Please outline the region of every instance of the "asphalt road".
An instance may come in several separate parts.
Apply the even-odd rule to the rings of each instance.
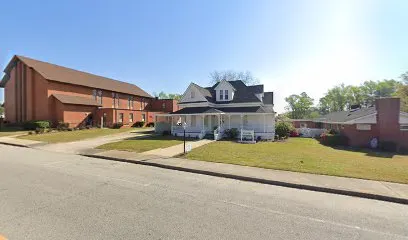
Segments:
[[[408,239],[408,206],[371,200],[307,191],[239,181],[138,165],[82,157],[74,155],[0,145],[0,234],[10,239],[286,239]]]

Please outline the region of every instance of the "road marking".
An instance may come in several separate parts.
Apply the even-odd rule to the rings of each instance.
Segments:
[[[378,234],[382,234],[394,237],[400,237],[398,238],[408,239],[408,236],[405,236],[397,234],[387,232],[383,232],[357,226],[353,225],[349,225],[337,222],[329,221],[322,219],[321,219],[305,216],[274,210],[263,208],[251,206],[226,200],[220,200],[220,202],[237,206],[250,209],[257,210],[263,212],[265,211],[276,214],[289,216],[299,218],[305,219],[316,222],[325,223],[342,227],[354,229]]]

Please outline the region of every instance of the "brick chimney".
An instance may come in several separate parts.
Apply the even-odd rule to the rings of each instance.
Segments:
[[[400,132],[399,118],[400,112],[400,98],[381,98],[375,100],[375,105],[377,112],[377,129],[378,127],[380,141],[391,141],[396,142],[399,140]]]

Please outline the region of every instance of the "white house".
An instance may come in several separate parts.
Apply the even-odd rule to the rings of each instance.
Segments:
[[[223,137],[225,130],[235,128],[241,133],[247,135],[245,138],[250,137],[268,139],[274,139],[275,133],[275,113],[273,109],[273,92],[264,92],[263,85],[246,86],[242,81],[222,81],[211,87],[204,88],[192,82],[183,95],[179,103],[181,110],[168,114],[157,114],[155,128],[158,133],[165,131],[169,131],[172,135],[179,136],[183,135],[183,126],[177,123],[185,123],[186,136],[202,138],[206,136],[218,140]]]

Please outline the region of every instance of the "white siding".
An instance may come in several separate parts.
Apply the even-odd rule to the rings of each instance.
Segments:
[[[190,84],[190,85],[187,89],[183,95],[182,100],[181,98],[180,103],[187,102],[198,102],[207,101],[206,99],[197,88],[194,84]],[[192,98],[192,96],[191,92],[194,92],[194,98]]]

